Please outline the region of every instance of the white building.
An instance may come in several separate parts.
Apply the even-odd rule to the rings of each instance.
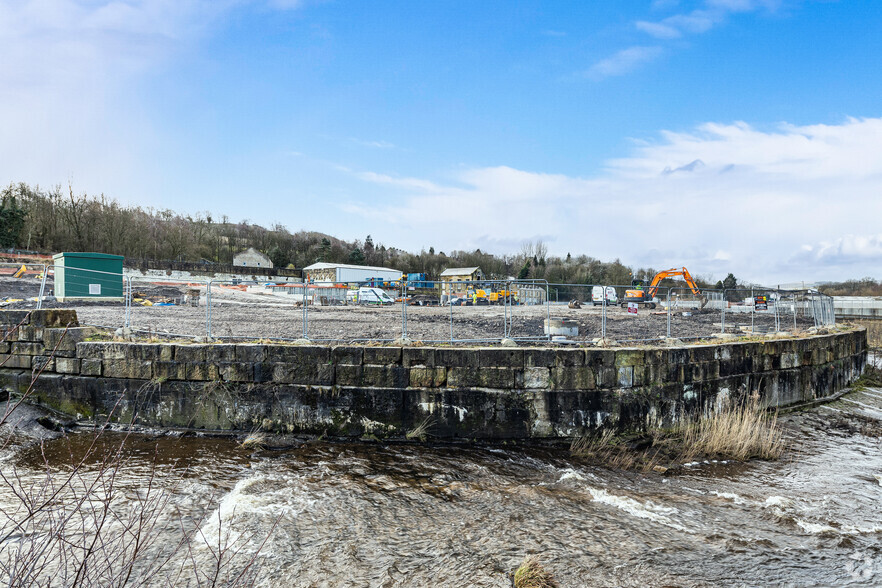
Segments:
[[[268,256],[253,248],[248,248],[248,249],[239,253],[234,256],[233,261],[233,266],[256,267],[273,268],[274,266],[271,260]]]
[[[373,280],[388,282],[401,280],[402,272],[394,269],[380,267],[345,264],[319,262],[303,268],[308,282],[316,284],[345,283],[361,283]]]

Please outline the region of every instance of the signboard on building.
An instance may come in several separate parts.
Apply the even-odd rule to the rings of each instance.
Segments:
[[[638,303],[633,302],[629,302],[627,312],[631,314],[637,314],[638,310]]]

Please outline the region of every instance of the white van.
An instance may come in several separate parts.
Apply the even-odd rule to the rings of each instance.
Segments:
[[[347,291],[347,302],[354,304],[373,304],[377,305],[392,304],[396,301],[389,294],[380,288],[366,287],[362,287],[356,290],[351,290]]]
[[[595,306],[602,305],[604,297],[604,289],[606,298],[607,305],[618,305],[618,300],[615,288],[609,286],[605,287],[601,286],[594,286],[592,289],[592,304]]]

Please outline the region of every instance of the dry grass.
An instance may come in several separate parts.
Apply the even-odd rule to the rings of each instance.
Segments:
[[[261,450],[266,448],[266,436],[264,433],[257,431],[253,431],[240,443],[239,448],[246,450]]]
[[[783,453],[785,446],[782,430],[778,423],[776,413],[771,413],[760,407],[758,395],[753,395],[741,402],[725,404],[721,410],[711,415],[697,418],[682,416],[679,426],[671,430],[654,430],[640,437],[628,439],[616,436],[614,430],[604,430],[599,435],[577,438],[571,445],[571,454],[592,459],[612,468],[664,471],[671,465],[707,458],[744,461],[752,458],[767,459],[777,459]]]
[[[425,441],[427,439],[428,431],[434,422],[433,417],[427,417],[422,421],[413,428],[413,429],[406,433],[405,437],[409,440],[418,439],[421,441]]]
[[[514,573],[513,584],[515,588],[557,588],[558,584],[551,573],[541,564],[536,556],[531,555],[526,557],[523,562]]]
[[[752,458],[769,459],[777,459],[784,451],[783,433],[777,421],[777,413],[771,413],[760,407],[758,395],[754,394],[742,402],[727,405],[722,410],[707,417],[696,419],[687,419],[682,428],[682,447],[684,459],[708,456],[744,461]]]

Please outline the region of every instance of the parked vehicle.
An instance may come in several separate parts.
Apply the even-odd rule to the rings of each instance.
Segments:
[[[615,288],[611,286],[594,286],[592,289],[592,304],[595,306],[602,305],[604,298],[604,289],[605,291],[605,297],[607,305],[618,305],[618,300]]]
[[[396,301],[389,294],[380,288],[366,287],[360,287],[360,288],[347,291],[347,302],[354,304],[372,304],[379,305],[392,304]]]

